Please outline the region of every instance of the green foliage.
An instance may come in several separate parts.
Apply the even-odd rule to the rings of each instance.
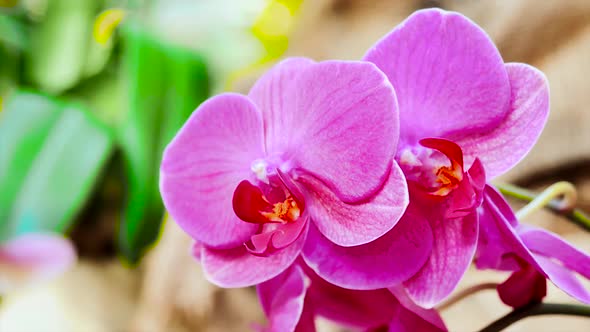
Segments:
[[[94,0],[53,0],[48,3],[47,11],[42,21],[32,27],[30,50],[27,57],[28,61],[27,72],[28,77],[33,83],[44,91],[55,94],[60,93],[73,87],[82,79],[100,72],[106,63],[111,51],[111,46],[101,46],[92,39],[92,30],[94,19],[98,12],[100,3]]]
[[[159,191],[159,166],[163,149],[192,112],[209,94],[209,80],[203,59],[190,51],[162,44],[136,25],[128,24],[123,32],[126,47],[125,66],[128,89],[128,113],[121,132],[121,144],[126,164],[128,187],[126,207],[119,231],[119,248],[126,259],[131,263],[137,262],[146,247],[157,238],[163,214],[163,207]]]
[[[42,95],[25,92],[18,92],[11,96],[6,102],[0,118],[0,197],[0,241],[23,232],[40,231],[64,232],[70,227],[75,216],[86,202],[100,172],[112,151],[113,143],[111,132],[94,118],[88,111],[76,105],[63,103]]]

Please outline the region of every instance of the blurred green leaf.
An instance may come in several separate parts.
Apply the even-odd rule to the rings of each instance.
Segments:
[[[54,94],[63,92],[78,83],[80,79],[98,73],[104,66],[111,52],[110,48],[98,48],[93,45],[92,28],[95,17],[101,5],[101,1],[91,0],[53,0],[49,2],[46,14],[41,22],[32,28],[31,37],[31,45],[28,60],[27,74],[31,80],[43,90]]]
[[[26,32],[26,28],[23,23],[19,21],[14,17],[0,14],[0,43],[7,47],[22,51],[28,47],[29,40],[28,36]]]
[[[46,230],[47,231],[63,232],[68,229],[75,216],[87,199],[99,173],[110,155],[113,145],[112,133],[83,109],[74,105],[64,104],[42,95],[26,92],[18,92],[9,98],[0,117],[0,195],[0,240],[25,232]]]
[[[129,181],[126,209],[119,230],[119,247],[124,257],[131,263],[137,262],[145,250],[157,237],[163,215],[163,208],[159,190],[159,166],[163,149],[192,112],[209,95],[209,83],[207,69],[201,57],[190,51],[164,45],[136,26],[128,24],[125,28],[127,70],[129,113],[121,134],[123,153],[127,163],[127,173]]]

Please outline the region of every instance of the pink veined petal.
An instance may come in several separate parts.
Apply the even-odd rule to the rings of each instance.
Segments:
[[[563,239],[556,235],[545,230],[532,227],[518,233],[524,243],[533,253],[558,260],[567,268],[580,274],[586,278],[590,279],[590,256],[576,248]]]
[[[471,263],[476,247],[478,232],[478,220],[476,212],[461,218],[432,221],[433,243],[432,252],[425,265],[410,279],[403,283],[411,299],[419,305],[425,308],[431,308],[444,299],[454,290]]]
[[[76,258],[75,250],[70,241],[58,235],[36,233],[23,235],[8,241],[0,246],[0,294],[10,291],[12,289],[31,283],[48,279],[53,277],[63,272],[75,262]]]
[[[201,261],[207,279],[220,287],[231,288],[245,287],[255,285],[273,278],[287,269],[295,260],[301,252],[307,236],[308,226],[306,226],[297,240],[290,245],[267,256],[259,256],[251,254],[244,245],[230,249],[215,249],[204,247],[201,253]]]
[[[590,294],[574,275],[573,271],[587,272],[585,260],[578,251],[554,237],[550,238],[547,234],[537,230],[524,230],[524,238],[528,232],[532,232],[528,237],[526,246],[507,218],[515,218],[511,210],[505,210],[508,205],[499,193],[491,187],[487,185],[483,207],[485,212],[480,219],[482,230],[488,233],[485,237],[497,242],[494,246],[482,245],[482,238],[480,234],[480,244],[476,264],[478,268],[503,268],[503,262],[500,258],[509,254],[516,255],[530,264],[538,271],[544,275],[558,287],[573,297],[585,303],[590,303]],[[565,267],[553,261],[553,257],[564,261]],[[551,241],[546,247],[538,241]],[[532,246],[538,253],[534,253],[529,250],[528,245]],[[577,266],[568,269],[574,263],[581,263],[581,266]],[[551,254],[546,257],[543,253]],[[490,213],[486,218],[486,212]],[[554,250],[553,245],[557,246]]]
[[[355,246],[365,244],[374,240],[383,235],[393,228],[402,216],[409,202],[407,185],[403,174],[398,165],[394,162],[391,172],[382,189],[369,201],[356,204],[348,204],[343,202],[328,188],[320,181],[312,176],[302,174],[298,179],[298,183],[302,184],[306,190],[306,198],[308,213],[320,232],[331,241],[340,246]]]
[[[550,259],[539,255],[535,255],[536,262],[541,266],[542,270],[553,283],[559,288],[576,299],[587,304],[590,304],[590,293],[578,279],[572,271],[556,263]]]
[[[389,331],[404,332],[413,332],[417,331],[424,332],[442,332],[447,331],[443,324],[443,328],[432,324],[427,320],[418,314],[402,306],[399,306],[397,311],[394,315],[389,326]]]
[[[303,271],[298,266],[294,265],[274,278],[262,283],[257,286],[257,293],[263,308],[268,318],[269,324],[263,331],[274,332],[290,332],[295,331],[304,309],[304,301],[309,281],[307,281]]]
[[[322,278],[333,284],[344,288],[366,290],[390,287],[406,280],[416,273],[424,264],[431,253],[433,238],[429,223],[423,218],[413,214],[406,213],[397,225],[390,231],[383,236],[374,241],[364,245],[352,247],[342,247],[334,244],[326,238],[312,225],[308,237],[308,241],[303,250],[303,257],[307,264]]]
[[[266,147],[266,151],[271,155],[278,153],[282,153],[281,149],[288,145],[291,139],[292,131],[299,120],[298,116],[293,107],[297,102],[295,90],[296,86],[296,79],[303,71],[308,66],[315,64],[313,60],[301,57],[295,57],[283,60],[277,64],[258,79],[251,89],[248,95],[261,111],[264,124],[264,134]]]
[[[469,135],[457,134],[456,141],[462,148],[465,154],[466,164],[471,164],[475,158],[481,159],[484,165],[489,180],[504,173],[518,163],[531,149],[539,137],[547,120],[549,112],[549,89],[547,80],[543,73],[529,65],[517,63],[508,63],[506,67],[511,87],[511,102],[508,115],[496,128],[487,132],[473,133]]]
[[[244,96],[227,93],[212,98],[203,103],[191,116],[165,150],[161,166],[160,181],[160,189],[164,203],[170,214],[180,227],[195,239],[208,246],[226,248],[240,245],[252,235],[259,226],[242,221],[236,216],[232,207],[232,200],[235,189],[241,181],[252,177],[251,162],[263,156],[262,119],[255,105]]]
[[[507,202],[496,189],[487,184],[484,193],[484,199],[482,205],[479,209],[479,218],[480,230],[476,260],[476,267],[481,268],[503,269],[505,255],[511,253],[536,266],[535,260],[531,253],[522,241],[516,232],[515,228],[518,224],[515,216]]]
[[[403,287],[397,286],[389,289],[394,296],[398,299],[405,312],[401,312],[406,316],[409,316],[409,319],[401,319],[400,322],[401,326],[405,326],[408,332],[415,331],[448,331],[442,319],[437,311],[433,309],[426,309],[419,306],[412,301]],[[393,326],[397,326],[395,320],[390,325],[390,331],[399,331]],[[400,329],[401,332],[406,330]]]
[[[256,89],[256,99],[272,106],[270,111],[263,110],[265,131],[270,135],[266,138],[267,153],[272,156],[277,154],[287,167],[292,167],[294,173],[308,173],[320,179],[344,202],[355,202],[369,197],[381,187],[386,177],[397,146],[399,124],[395,94],[393,88],[385,76],[373,64],[359,61],[329,61],[311,64],[302,60],[293,60],[279,64],[269,76],[277,75],[272,79],[264,79],[265,84],[276,84],[265,89],[261,86]],[[294,67],[300,67],[298,75],[290,75]],[[289,74],[293,81],[289,83]],[[264,99],[261,94],[267,94]]]
[[[399,304],[395,297],[387,289],[370,290],[366,291],[352,290],[339,287],[329,283],[318,276],[312,271],[307,271],[311,281],[306,300],[306,307],[312,307],[315,314],[347,326],[359,328],[372,328],[387,325],[393,316]]]
[[[547,293],[547,285],[545,277],[533,267],[530,265],[526,265],[525,267],[515,272],[505,281],[497,287],[497,289],[500,299],[506,304],[515,308],[519,308],[535,302],[541,302]]]
[[[429,9],[416,12],[373,46],[364,57],[365,60],[376,64],[387,76],[396,90],[400,112],[401,134],[401,143],[414,145],[423,137],[454,137],[455,132],[465,135],[491,129],[498,125],[507,115],[510,96],[510,86],[502,58],[491,40],[483,30],[470,20],[460,14],[436,9]]]

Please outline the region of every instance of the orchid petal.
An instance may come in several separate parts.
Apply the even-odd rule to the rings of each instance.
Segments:
[[[548,279],[552,281],[556,286],[571,296],[584,303],[590,304],[590,293],[578,279],[572,271],[546,257],[535,255],[537,264],[540,265],[542,272],[547,275]]]
[[[395,298],[387,289],[369,290],[361,291],[342,288],[327,282],[310,270],[307,275],[310,277],[311,283],[306,301],[306,306],[313,306],[315,314],[345,325],[352,326],[359,328],[372,328],[388,324],[400,303]]]
[[[406,213],[397,225],[390,231],[383,236],[372,242],[364,245],[352,247],[341,247],[328,240],[312,224],[308,237],[308,241],[303,250],[303,257],[306,262],[320,277],[337,286],[352,289],[374,289],[390,287],[407,279],[413,275],[423,266],[432,250],[433,235],[428,222],[424,219],[415,215]]]
[[[381,187],[390,167],[397,145],[399,122],[398,124],[397,104],[394,91],[387,79],[374,65],[366,62],[329,61],[313,64],[303,60],[291,60],[280,63],[251,93],[252,97],[263,102],[260,106],[263,113],[266,137],[267,153],[271,156],[277,155],[282,159],[286,159],[285,165],[294,169],[295,173],[305,173],[318,177],[344,202],[355,202],[370,196]],[[300,69],[296,75],[292,75],[295,69]]]
[[[49,279],[63,272],[73,264],[76,258],[75,250],[70,242],[66,239],[58,235],[42,234],[27,234],[15,238],[5,243],[0,246],[0,294],[5,293],[24,284],[27,284]]]
[[[355,246],[365,244],[374,240],[391,230],[402,216],[409,202],[408,191],[404,176],[400,168],[394,163],[389,176],[382,189],[370,201],[357,204],[348,204],[343,202],[328,188],[320,181],[312,176],[302,175],[297,179],[307,190],[306,201],[310,203],[307,207],[311,218],[321,233],[331,241],[340,246]]]
[[[524,231],[518,233],[524,243],[533,253],[542,255],[546,257],[558,260],[567,268],[580,274],[586,278],[590,279],[590,256],[570,244],[558,236],[542,229],[534,228],[528,228]]]
[[[409,297],[403,287],[398,287],[389,288],[389,289],[399,302],[401,309],[390,325],[390,331],[404,331],[412,332],[414,331],[435,332],[448,331],[442,319],[437,311],[433,309],[425,309],[415,304]]]
[[[304,309],[304,301],[307,289],[308,282],[301,268],[295,265],[285,271],[274,278],[262,283],[257,286],[257,292],[264,311],[269,319],[269,326],[263,330],[270,332],[279,331],[291,332],[289,331],[295,331]]]
[[[404,284],[412,300],[424,308],[431,308],[447,297],[455,288],[468,268],[475,252],[478,232],[478,219],[475,212],[464,217],[431,222],[433,235],[433,246],[432,253],[423,268]]]
[[[291,265],[299,255],[304,245],[307,235],[307,226],[302,232],[298,239],[290,245],[265,256],[252,255],[245,246],[241,246],[230,249],[215,249],[203,247],[200,257],[203,265],[204,272],[208,280],[221,287],[232,288],[252,286],[268,280],[277,276]]]
[[[505,65],[510,81],[512,97],[508,115],[497,127],[488,132],[474,133],[470,135],[458,135],[455,140],[462,148],[465,154],[466,164],[470,164],[476,158],[482,159],[489,180],[504,173],[518,163],[531,149],[539,137],[547,120],[549,112],[549,91],[547,79],[542,72],[526,64],[511,63]]]
[[[282,148],[288,145],[291,138],[289,134],[297,120],[297,115],[291,107],[296,103],[295,85],[296,79],[303,71],[307,67],[315,63],[313,60],[301,57],[294,57],[282,61],[277,64],[258,79],[249,92],[248,96],[258,107],[262,114],[264,125],[264,133],[266,148],[271,156],[274,152],[280,153]]]
[[[165,205],[173,219],[192,237],[206,245],[226,248],[240,245],[252,235],[259,226],[242,221],[235,215],[232,205],[233,192],[241,181],[252,177],[251,162],[263,156],[262,119],[255,105],[244,96],[229,93],[216,96],[203,103],[192,115],[165,150],[161,167],[160,188]]]
[[[480,212],[480,220],[482,231],[476,262],[477,268],[498,268],[502,269],[506,267],[506,259],[513,255],[526,262],[549,279],[558,287],[573,297],[585,303],[590,303],[590,294],[577,279],[573,271],[576,271],[586,276],[588,272],[588,259],[583,253],[572,247],[557,237],[541,230],[525,228],[522,233],[523,237],[519,234],[509,220],[516,219],[503,197],[492,186],[487,186],[485,191],[483,208]],[[558,264],[551,259],[561,260],[562,265]],[[528,248],[529,244],[532,248]]]
[[[451,137],[456,133],[467,135],[494,128],[506,117],[510,99],[510,86],[502,58],[488,35],[472,21],[457,13],[444,11],[437,9],[428,9],[415,12],[369,50],[364,59],[376,64],[387,76],[396,90],[400,112],[401,134],[401,143],[414,145],[423,137]]]
[[[500,299],[506,304],[515,308],[520,308],[534,302],[541,302],[547,293],[547,285],[545,277],[529,264],[521,269],[515,272],[505,281],[497,287],[497,289]]]

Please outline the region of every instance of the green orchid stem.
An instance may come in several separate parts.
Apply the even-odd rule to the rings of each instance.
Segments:
[[[496,332],[501,331],[516,322],[528,317],[543,315],[566,315],[573,316],[590,317],[590,306],[577,305],[573,304],[538,303],[536,303],[513,311],[497,320],[478,332]]]
[[[562,201],[554,199],[544,206],[557,214],[565,216],[568,219],[585,230],[590,232],[590,217],[581,210],[577,208],[569,209],[564,209]],[[495,187],[504,195],[528,202],[535,200],[539,195],[526,189],[510,184],[496,184]]]

